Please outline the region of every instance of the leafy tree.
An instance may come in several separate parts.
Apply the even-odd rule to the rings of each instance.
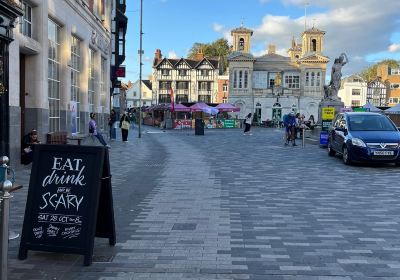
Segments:
[[[360,74],[361,77],[367,81],[371,81],[375,79],[377,76],[377,67],[382,64],[388,64],[389,66],[390,67],[395,68],[399,67],[400,64],[399,61],[398,61],[391,59],[386,59],[381,61],[363,69]]]
[[[194,43],[192,47],[189,52],[188,58],[194,58],[197,53],[201,49],[205,57],[222,57],[223,63],[223,70],[225,71],[227,67],[227,57],[231,52],[231,50],[227,40],[222,38],[221,38],[209,43],[197,43],[199,42]]]

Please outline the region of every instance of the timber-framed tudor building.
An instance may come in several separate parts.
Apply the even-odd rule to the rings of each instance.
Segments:
[[[218,99],[218,78],[221,73],[219,59],[209,58],[203,56],[201,49],[194,59],[183,58],[179,59],[162,58],[161,50],[157,49],[155,55],[153,63],[153,81],[152,85],[153,91],[153,98],[157,104],[164,103],[171,103],[171,97],[170,93],[172,88],[174,95],[174,103],[191,103],[196,102],[215,103]]]

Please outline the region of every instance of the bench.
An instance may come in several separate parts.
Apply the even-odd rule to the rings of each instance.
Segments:
[[[46,134],[46,143],[49,144],[67,144],[67,137],[68,133],[65,131],[58,131],[56,132],[50,132]]]

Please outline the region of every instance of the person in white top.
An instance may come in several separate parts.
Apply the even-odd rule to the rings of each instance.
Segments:
[[[244,135],[252,135],[250,131],[251,127],[252,119],[252,115],[253,114],[249,113],[246,118],[244,122],[245,127],[244,131]]]

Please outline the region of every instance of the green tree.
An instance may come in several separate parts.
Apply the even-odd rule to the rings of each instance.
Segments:
[[[194,43],[192,47],[189,51],[188,58],[194,58],[197,53],[198,53],[201,49],[205,57],[212,57],[217,58],[221,57],[222,58],[223,66],[223,70],[225,71],[227,67],[227,57],[231,52],[231,50],[227,40],[222,38],[221,38],[209,43],[197,43],[199,42]]]
[[[386,59],[365,68],[361,71],[360,76],[367,81],[371,81],[375,79],[377,76],[377,67],[382,64],[388,64],[390,68],[391,67],[395,68],[399,67],[400,64],[399,61],[398,61],[391,59]]]

